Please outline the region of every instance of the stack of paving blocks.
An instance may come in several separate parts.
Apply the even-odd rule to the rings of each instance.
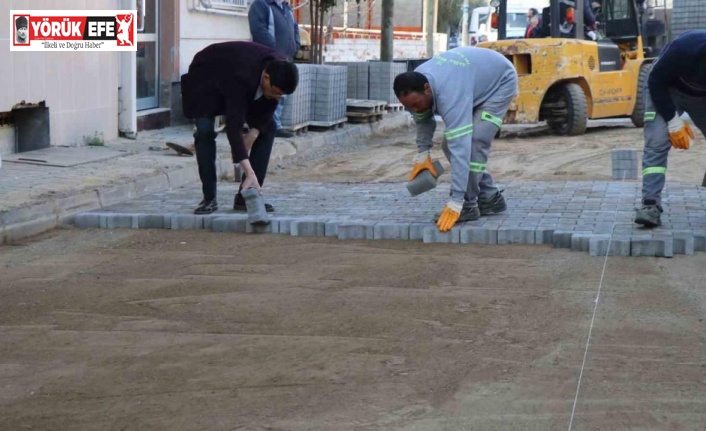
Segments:
[[[398,104],[399,102],[393,91],[393,84],[396,76],[407,71],[407,67],[406,63],[374,62],[369,62],[369,91],[368,98],[372,100],[380,100],[388,102],[390,104]]]
[[[313,78],[313,66],[306,64],[297,64],[299,76],[299,82],[296,91],[292,94],[286,97],[283,108],[281,117],[282,125],[286,129],[295,131],[307,127],[312,116],[312,102],[313,96],[312,92]]]
[[[343,66],[315,65],[313,67],[312,82],[312,109],[310,125],[314,126],[327,127],[346,121],[347,77],[347,67]]]
[[[612,177],[614,180],[633,179],[638,179],[638,165],[639,167],[638,152],[636,149],[614,149],[611,151],[612,167]]]
[[[369,63],[365,62],[348,63],[348,98],[359,99],[369,99],[369,73],[370,75]]]

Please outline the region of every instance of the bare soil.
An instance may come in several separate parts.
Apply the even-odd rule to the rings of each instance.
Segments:
[[[94,231],[60,230],[15,246],[0,247],[0,430],[73,430],[566,430],[569,423],[604,259],[547,247],[438,245],[404,242],[346,242],[333,239],[219,234],[193,231]],[[670,259],[610,258],[573,423],[573,430],[700,430],[706,418],[706,338],[706,294],[702,277],[706,255]]]

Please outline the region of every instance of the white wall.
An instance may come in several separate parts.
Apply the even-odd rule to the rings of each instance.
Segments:
[[[180,47],[179,65],[180,75],[186,73],[195,54],[205,47],[213,43],[236,40],[251,40],[250,32],[247,17],[216,15],[194,10],[194,6],[198,4],[198,0],[180,0],[180,23],[179,27],[180,37]]]
[[[325,62],[349,62],[373,60],[378,60],[380,57],[380,39],[350,39],[336,38],[333,44],[327,45],[324,55]],[[393,45],[393,59],[426,58],[426,41],[422,40],[394,40]],[[447,41],[447,35],[437,33],[435,36],[435,53],[446,51]]]
[[[119,53],[107,52],[9,52],[11,30],[9,15],[11,9],[28,9],[32,10],[51,9],[119,9],[119,0],[2,0],[0,6],[0,111],[10,111],[12,106],[24,100],[29,103],[35,103],[45,100],[50,112],[51,145],[76,145],[82,143],[82,137],[101,132],[106,139],[114,139],[118,134],[117,122],[119,74]],[[14,150],[14,144],[8,141],[13,134],[6,131],[0,134],[0,151]]]

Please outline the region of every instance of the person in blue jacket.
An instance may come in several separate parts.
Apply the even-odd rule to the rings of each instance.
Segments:
[[[300,48],[299,28],[290,5],[286,0],[254,0],[248,12],[248,17],[252,41],[274,49],[284,55],[288,61],[292,61],[296,53]],[[282,111],[286,95],[280,99],[274,115],[276,130],[275,137],[290,138],[294,135],[283,128],[281,121]]]
[[[642,207],[636,210],[635,223],[648,227],[660,226],[663,209],[661,199],[661,195],[666,179],[668,153],[672,147],[686,151],[696,137],[688,122],[680,117],[685,111],[697,127],[703,134],[706,130],[706,30],[696,30],[684,33],[674,40],[663,49],[653,66],[647,81],[644,135]]]

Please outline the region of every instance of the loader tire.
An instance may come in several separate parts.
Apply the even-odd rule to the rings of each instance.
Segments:
[[[570,136],[575,136],[584,134],[587,126],[587,102],[586,97],[580,85],[573,83],[566,83],[556,89],[556,100],[564,102],[566,106],[566,113],[562,119],[551,119],[546,121],[553,132],[559,135]]]
[[[639,73],[636,93],[635,106],[631,118],[632,123],[637,127],[640,128],[644,127],[644,116],[646,107],[647,83],[652,64],[643,64],[640,69]]]

